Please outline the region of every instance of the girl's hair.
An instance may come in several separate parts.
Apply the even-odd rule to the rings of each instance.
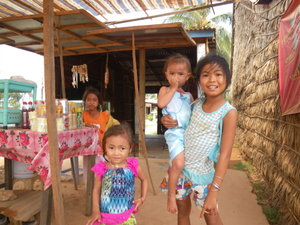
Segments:
[[[226,80],[226,88],[230,85],[231,81],[231,76],[228,63],[227,62],[224,58],[214,53],[211,53],[207,55],[199,60],[196,66],[195,73],[197,80],[199,83],[200,75],[204,66],[208,64],[216,64],[222,68],[225,74]]]
[[[99,105],[98,106],[97,108],[99,111],[102,105],[102,99],[101,95],[99,91],[93,87],[90,87],[86,88],[86,89],[83,95],[83,101],[85,104],[88,95],[91,94],[93,94],[97,96]]]
[[[192,72],[191,65],[191,64],[188,58],[185,56],[181,54],[177,53],[174,54],[168,57],[164,65],[163,70],[164,75],[165,73],[166,72],[169,65],[169,64],[174,63],[185,63],[187,66],[189,74],[190,73]]]
[[[105,148],[107,139],[112,136],[121,136],[125,138],[128,142],[130,146],[131,150],[134,147],[133,134],[132,130],[130,126],[127,122],[123,122],[119,125],[116,125],[112,126],[105,131],[104,136],[102,142],[102,147],[104,154],[105,155],[106,155]]]

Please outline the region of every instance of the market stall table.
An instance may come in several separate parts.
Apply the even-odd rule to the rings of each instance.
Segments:
[[[44,190],[51,186],[51,177],[50,162],[48,148],[48,138],[47,133],[43,133],[34,131],[18,129],[2,129],[0,132],[0,156],[11,160],[15,160],[29,165],[28,170],[36,171],[43,181],[44,183]],[[93,161],[93,155],[97,154],[100,150],[100,147],[98,143],[99,138],[97,129],[93,128],[79,128],[81,129],[76,129],[58,132],[57,136],[58,140],[59,162],[61,167],[64,159],[65,159],[77,156],[91,156],[89,161]],[[91,199],[91,191],[93,182],[88,180],[87,187],[87,205],[90,205]],[[88,169],[88,177],[92,177],[92,172]],[[89,214],[89,208],[86,213]],[[9,179],[13,179],[10,176]]]

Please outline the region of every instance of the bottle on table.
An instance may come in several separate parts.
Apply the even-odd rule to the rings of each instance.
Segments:
[[[24,101],[22,105],[22,128],[25,129],[29,129],[29,120],[28,111],[28,107],[27,102]]]
[[[34,111],[33,103],[30,101],[28,103],[28,112]]]

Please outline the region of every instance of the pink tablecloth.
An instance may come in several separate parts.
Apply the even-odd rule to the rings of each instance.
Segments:
[[[47,189],[51,184],[50,160],[48,150],[48,138],[47,134],[28,130],[15,130],[9,129],[7,130],[0,130],[0,156],[27,164],[29,164],[28,170],[36,171],[44,182],[44,188]],[[63,160],[72,157],[82,155],[80,156],[96,154],[101,150],[98,144],[98,134],[97,129],[91,128],[82,128],[78,129],[58,132],[59,160],[61,166]]]

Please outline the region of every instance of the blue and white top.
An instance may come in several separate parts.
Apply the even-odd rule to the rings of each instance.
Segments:
[[[220,151],[221,140],[222,136],[222,131],[223,119],[228,112],[232,110],[237,110],[228,102],[224,103],[222,106],[215,111],[211,113],[205,113],[202,108],[203,104],[203,101],[196,101],[194,105],[192,116],[190,120],[190,123],[186,130],[185,137],[185,167],[183,171],[183,174],[194,183],[197,184],[206,185],[212,182],[215,170],[214,169],[214,162],[217,162]]]
[[[138,177],[138,160],[130,156],[127,160],[127,167],[123,168],[116,169],[108,168],[107,163],[101,161],[96,164],[91,170],[95,172],[101,182],[101,193],[99,201],[99,207],[101,214],[101,223],[95,223],[92,225],[101,224],[121,224],[129,218],[131,214],[134,210],[135,206],[133,202],[135,193],[135,177]]]

